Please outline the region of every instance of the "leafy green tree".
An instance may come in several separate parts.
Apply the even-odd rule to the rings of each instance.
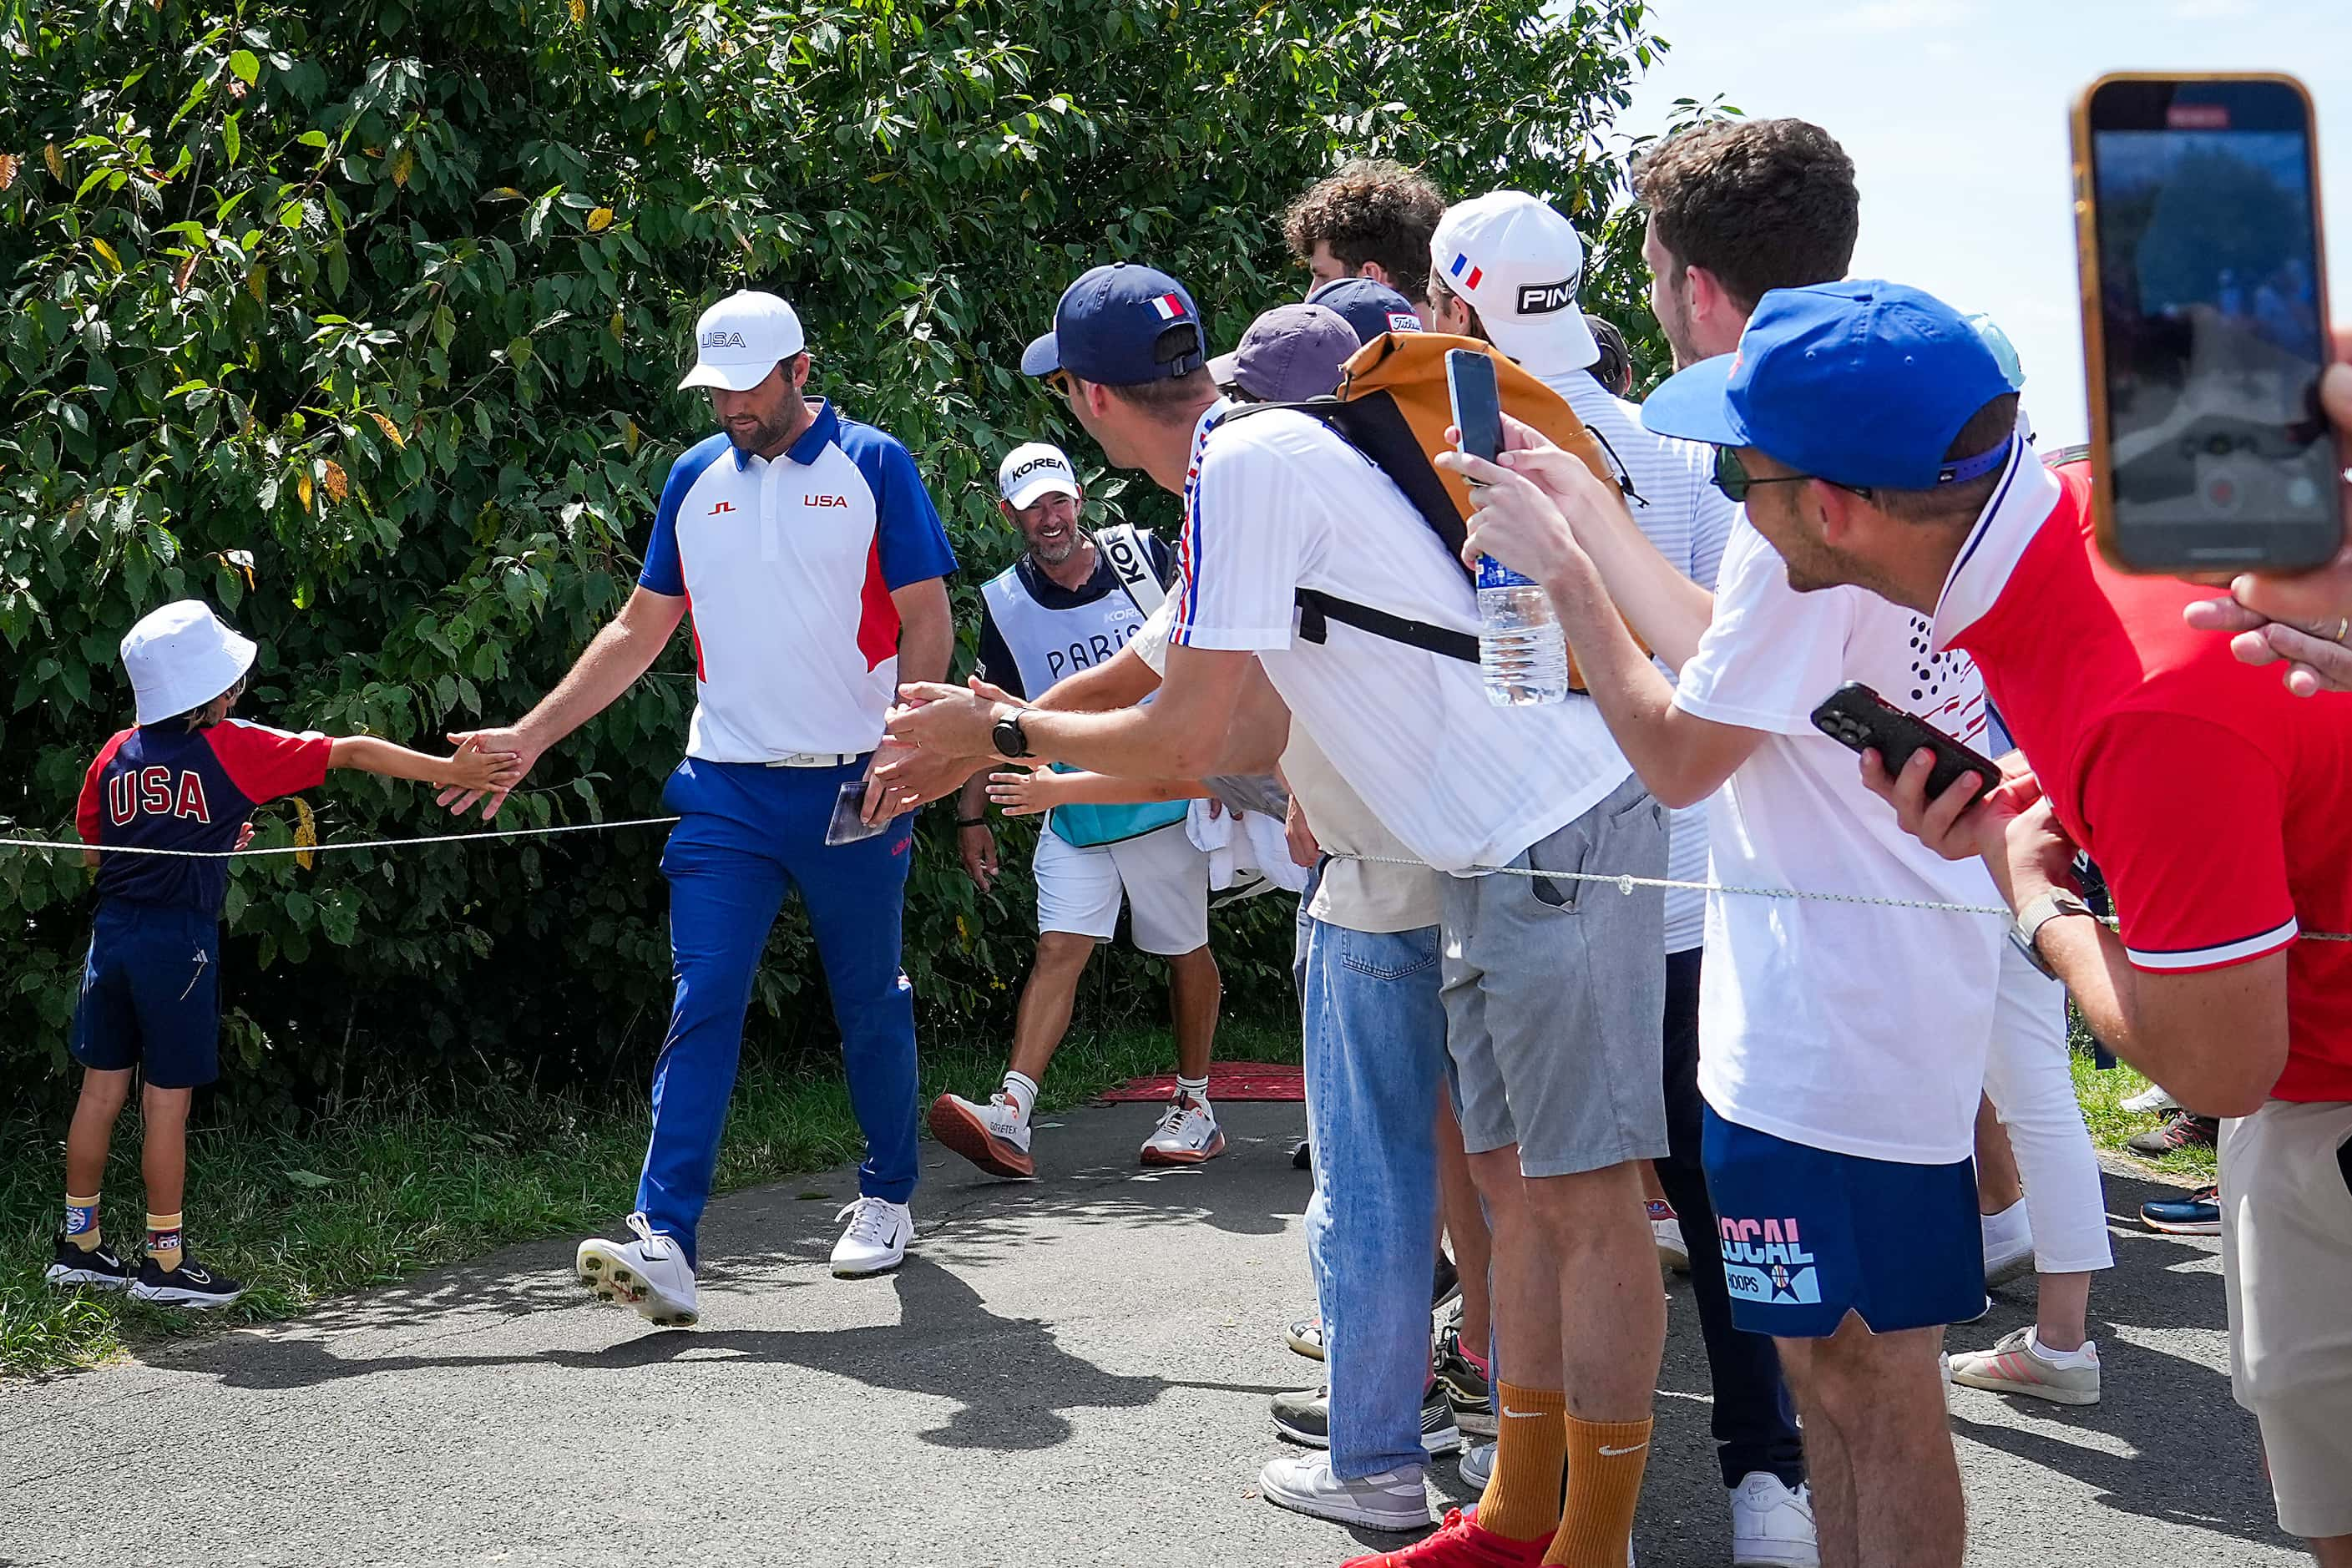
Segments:
[[[1464,194],[1508,183],[1543,194],[1596,230],[1622,176],[1604,135],[1655,44],[1638,0],[1385,5],[1328,0],[846,0],[784,6],[719,0],[0,1],[0,815],[19,837],[65,833],[83,767],[130,709],[114,647],[136,616],[173,595],[209,596],[264,645],[248,713],[291,727],[373,731],[411,743],[520,715],[625,599],[668,461],[708,427],[707,407],[673,390],[698,310],[731,287],[763,286],[793,300],[810,326],[817,388],[913,449],[964,560],[959,604],[1016,548],[992,510],[992,464],[1008,444],[1044,434],[1093,450],[1015,368],[1067,279],[1100,259],[1147,257],[1191,283],[1220,342],[1299,284],[1272,218],[1297,190],[1352,153],[1398,154]],[[229,900],[231,1081],[292,1105],[377,1073],[427,1079],[635,1074],[658,1040],[668,989],[657,828],[241,863]],[[76,859],[0,850],[0,1071],[58,1086],[87,910]],[[997,1024],[1030,948],[1023,891],[977,898],[930,823],[909,891],[908,963],[935,1028]],[[686,649],[544,763],[502,826],[653,816],[693,699]],[[318,797],[317,837],[349,842],[447,830],[420,790],[341,776]],[[826,1029],[804,926],[782,924],[755,1001],[770,1042]],[[1287,914],[1268,900],[1243,913],[1232,975],[1271,999],[1286,976]],[[1167,526],[1166,499],[1118,476],[1097,486],[1110,512]],[[1640,331],[1623,246],[1603,250],[1595,287]],[[303,822],[288,805],[263,813],[257,843],[290,844]]]

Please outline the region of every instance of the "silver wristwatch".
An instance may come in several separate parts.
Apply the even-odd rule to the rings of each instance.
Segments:
[[[2036,946],[2039,931],[2054,918],[2075,915],[2091,916],[2095,913],[2078,895],[2062,889],[2053,889],[2038,896],[2019,911],[2008,937],[2039,972],[2053,979],[2057,977]]]

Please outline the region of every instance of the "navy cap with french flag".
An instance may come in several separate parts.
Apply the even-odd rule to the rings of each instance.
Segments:
[[[1183,375],[1206,364],[1205,340],[1192,296],[1175,278],[1150,267],[1122,263],[1091,268],[1068,287],[1056,307],[1053,330],[1030,342],[1022,359],[1023,374],[1041,377],[1062,370],[1083,380],[1111,385],[1131,385]]]

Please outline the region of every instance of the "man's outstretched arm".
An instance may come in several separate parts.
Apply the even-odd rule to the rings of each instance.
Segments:
[[[514,753],[526,773],[541,754],[612,704],[651,668],[676,631],[687,610],[685,597],[659,594],[639,585],[615,618],[601,629],[562,679],[520,721],[512,726],[452,733],[448,738],[454,744],[472,741],[480,750]],[[495,818],[513,785],[489,792],[446,789],[437,799],[459,816],[488,794],[484,819]]]

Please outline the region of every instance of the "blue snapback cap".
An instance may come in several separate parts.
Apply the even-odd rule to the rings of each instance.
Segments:
[[[1028,343],[1020,365],[1024,375],[1044,376],[1060,369],[1084,380],[1112,385],[1133,385],[1181,375],[1203,367],[1207,358],[1199,313],[1188,290],[1173,277],[1147,266],[1123,263],[1092,268],[1068,287],[1056,307],[1053,330]],[[1180,338],[1178,351],[1163,359],[1162,337],[1177,327],[1189,329],[1189,343]]]
[[[1658,434],[1724,446],[1753,447],[1800,472],[1849,487],[1927,489],[1989,473],[2007,460],[2009,443],[1961,462],[1947,462],[1945,454],[1968,421],[1988,404],[2014,389],[1992,351],[1966,317],[1923,290],[1885,281],[1857,280],[1768,291],[1759,300],[1734,353],[1694,364],[1662,384],[1641,406],[1644,426]]]
[[[1424,330],[1410,301],[1400,291],[1369,278],[1353,277],[1335,279],[1322,284],[1310,292],[1306,302],[1331,310],[1346,320],[1363,344],[1387,332],[1417,332]]]

